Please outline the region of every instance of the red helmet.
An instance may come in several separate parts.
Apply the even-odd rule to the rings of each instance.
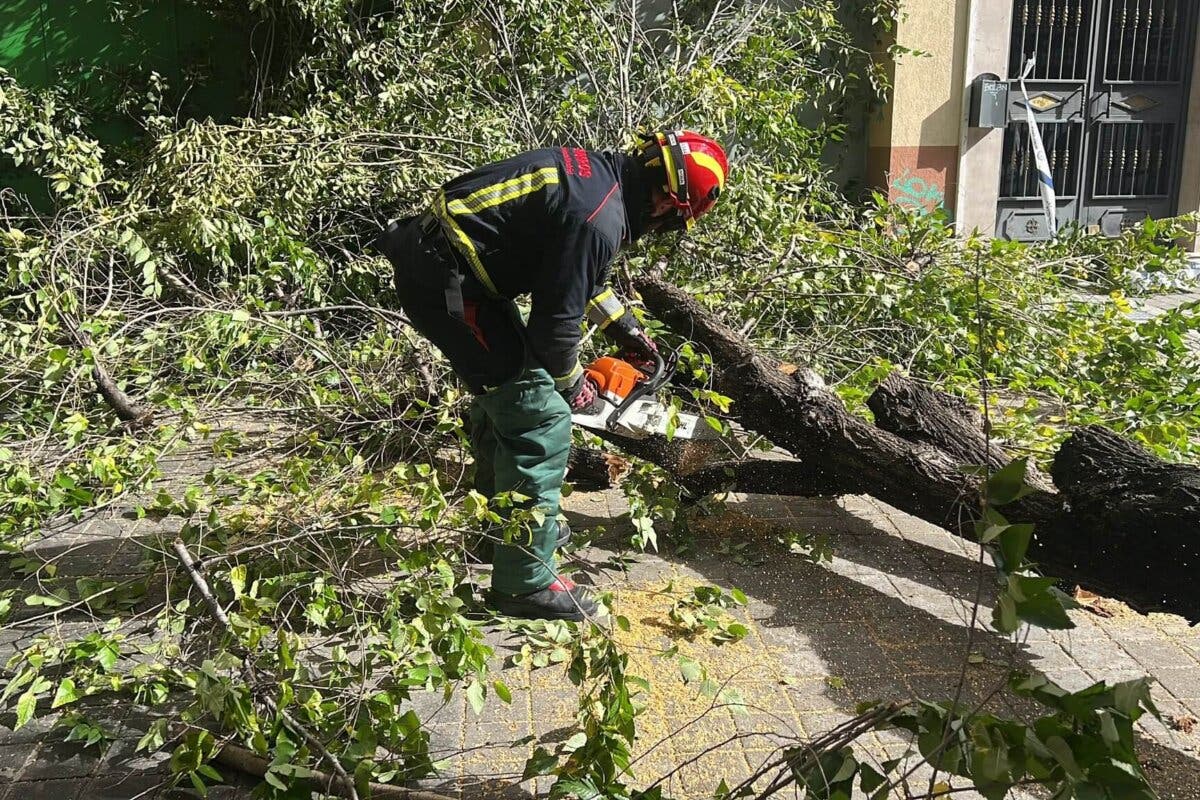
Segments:
[[[667,183],[662,188],[678,211],[686,229],[690,230],[697,219],[710,210],[723,190],[729,171],[727,159],[723,148],[715,141],[691,131],[677,130],[656,132],[649,136],[642,147],[643,153],[652,156],[645,162],[649,166],[662,165],[665,169]],[[658,149],[658,155],[650,155],[655,144]]]

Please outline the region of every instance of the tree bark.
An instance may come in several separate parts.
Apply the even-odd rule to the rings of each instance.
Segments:
[[[974,521],[981,503],[981,481],[963,470],[964,464],[1004,465],[1007,459],[1000,453],[991,454],[979,419],[955,402],[896,377],[873,398],[880,425],[902,432],[902,437],[850,414],[837,396],[808,368],[787,376],[779,363],[756,352],[749,343],[683,291],[655,277],[643,277],[634,282],[649,310],[676,332],[702,345],[713,357],[718,388],[731,398],[743,426],[757,431],[798,458],[796,462],[756,461],[722,464],[679,477],[683,487],[696,494],[730,487],[776,494],[821,495],[866,494],[973,541]],[[1053,491],[1043,476],[1030,476],[1044,487],[1002,510],[1014,522],[1034,522],[1037,532],[1028,554],[1046,573],[1110,595],[1141,611],[1166,610],[1200,621],[1200,592],[1193,591],[1200,520],[1200,469],[1166,465],[1111,433],[1100,434],[1090,429],[1067,444],[1054,473],[1063,494]]]
[[[801,460],[814,486],[839,494],[870,494],[906,512],[957,531],[962,526],[970,530],[970,510],[979,506],[978,482],[963,472],[955,459],[933,446],[907,441],[850,414],[841,401],[811,369],[802,368],[785,375],[779,362],[757,353],[746,340],[705,310],[691,295],[655,277],[643,277],[634,282],[648,309],[675,331],[689,337],[707,349],[717,367],[717,388],[735,400],[736,412],[743,425],[760,433]]]
[[[893,372],[876,388],[866,403],[874,415],[876,425],[909,441],[937,447],[963,465],[985,465],[998,470],[1013,459],[1001,443],[990,439],[983,417],[963,399],[926,387],[897,372]],[[1031,465],[1027,472],[1027,481],[1038,488],[1049,491],[1053,489],[1050,479]]]
[[[1164,462],[1137,444],[1099,426],[1077,430],[1061,447],[1052,470],[1053,479],[1069,503],[1073,550],[1088,562],[1095,586],[1141,585],[1148,596],[1138,604],[1149,609],[1176,610],[1194,621],[1200,616],[1200,593],[1197,589],[1197,578],[1200,574],[1200,471],[1198,467]]]

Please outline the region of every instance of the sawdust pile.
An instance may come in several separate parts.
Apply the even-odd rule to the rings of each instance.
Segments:
[[[745,713],[738,703],[739,699],[751,708],[764,701],[777,707],[778,697],[763,695],[781,681],[779,661],[764,648],[745,609],[725,611],[752,630],[743,640],[718,646],[704,637],[693,637],[673,624],[667,615],[676,601],[690,595],[701,582],[681,577],[641,587],[624,588],[616,595],[616,613],[629,620],[629,631],[614,628],[617,642],[629,656],[628,672],[649,681],[650,689],[638,695],[645,708],[638,721],[639,741],[635,756],[665,739],[673,740],[655,750],[675,753],[713,746],[734,735],[734,713]],[[723,690],[717,697],[707,696],[700,691],[700,679],[685,683],[680,670],[680,657],[699,662],[706,676]],[[673,648],[678,655],[662,655]]]

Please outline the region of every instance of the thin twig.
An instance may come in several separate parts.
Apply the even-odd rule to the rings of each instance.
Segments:
[[[260,699],[270,712],[279,718],[297,735],[301,736],[322,759],[329,763],[350,800],[360,800],[352,778],[348,775],[338,759],[327,749],[321,741],[287,711],[279,708],[272,698],[263,695]],[[237,641],[232,625],[226,613],[212,592],[183,541],[177,537],[173,543],[173,548],[213,615]],[[254,678],[253,670],[247,653],[243,653],[242,657],[244,669],[250,678]],[[251,686],[255,685],[258,681],[250,680]]]

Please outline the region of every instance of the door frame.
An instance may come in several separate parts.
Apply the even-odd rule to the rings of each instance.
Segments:
[[[966,36],[967,44],[962,83],[964,87],[962,108],[959,165],[960,187],[955,208],[956,227],[960,235],[978,234],[988,238],[996,236],[1005,130],[971,128],[968,123],[969,116],[970,88],[977,78],[990,74],[1008,75],[1014,8],[1013,0],[970,0],[967,28],[960,35]],[[1177,196],[1177,214],[1200,213],[1200,35],[1195,33],[1190,74],[1184,69],[1190,85],[1182,130],[1182,159]],[[1200,253],[1200,234],[1194,242],[1189,242],[1190,249]],[[1197,14],[1196,28],[1200,28],[1200,14]]]
[[[1088,26],[1079,33],[1086,44],[1085,73],[1074,80],[1031,79],[1029,89],[1032,98],[1044,93],[1062,100],[1059,105],[1033,112],[1036,120],[1072,127],[1055,127],[1055,136],[1047,140],[1048,150],[1062,133],[1078,142],[1062,153],[1077,160],[1071,173],[1072,185],[1057,185],[1059,226],[1075,224],[1089,231],[1117,236],[1124,227],[1148,216],[1168,217],[1178,213],[1190,98],[1200,18],[1190,0],[1177,0],[1176,9],[1187,16],[1179,29],[1179,81],[1165,82],[1108,80],[1109,60],[1114,43],[1113,20],[1121,0],[1087,0],[1090,4]],[[1130,132],[1150,129],[1135,127],[1154,123],[1174,126],[1174,136],[1169,144],[1165,191],[1152,195],[1123,194],[1096,196],[1104,127],[1124,137]],[[1036,185],[1030,191],[1028,181],[1021,197],[997,197],[996,218],[997,236],[1030,242],[1050,238]],[[1011,76],[1020,70],[1017,64],[1008,64],[1011,92],[1009,133],[1027,142],[1024,124],[1028,112],[1020,95],[1019,82]],[[1169,92],[1169,105],[1149,106],[1143,112],[1125,111],[1115,98],[1132,94],[1164,97]],[[1015,9],[1022,0],[1004,0]],[[1139,137],[1134,154],[1142,152]],[[1029,161],[1027,143],[1023,151]],[[1009,37],[1015,36],[1015,22]]]

